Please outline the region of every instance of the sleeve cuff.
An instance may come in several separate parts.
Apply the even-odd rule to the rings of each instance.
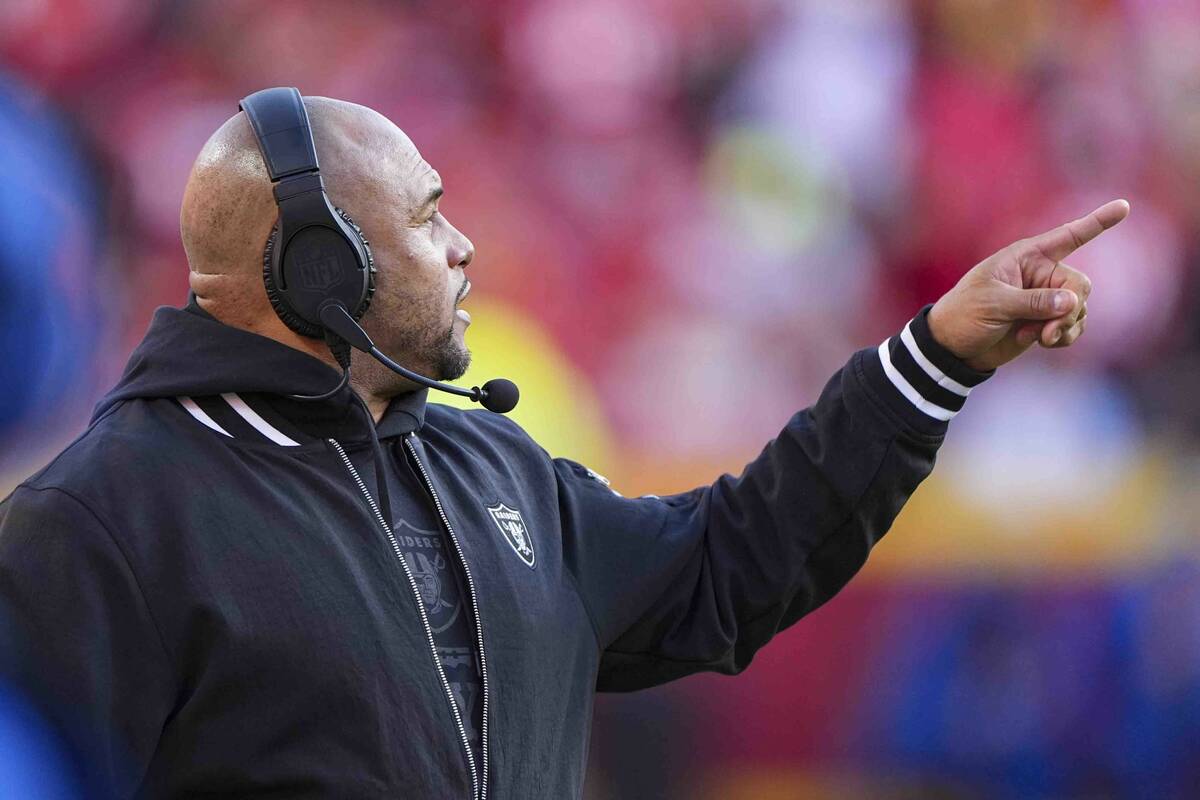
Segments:
[[[923,433],[936,434],[944,432],[947,424],[962,408],[972,389],[993,375],[994,371],[980,372],[971,368],[934,340],[928,325],[929,304],[898,334],[883,342],[874,353],[867,353],[864,366],[868,381],[875,392],[891,409]]]

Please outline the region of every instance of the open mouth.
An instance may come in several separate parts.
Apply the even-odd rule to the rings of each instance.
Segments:
[[[465,281],[460,290],[456,303],[455,316],[462,321],[469,326],[471,320],[470,314],[464,309],[456,307],[464,301],[470,290],[471,286],[470,281]]]

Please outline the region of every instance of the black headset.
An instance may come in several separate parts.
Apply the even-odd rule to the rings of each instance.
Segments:
[[[272,184],[280,215],[264,251],[263,275],[267,293],[275,312],[290,329],[306,337],[321,338],[326,330],[319,315],[322,305],[337,301],[358,321],[369,307],[374,290],[375,270],[368,241],[346,213],[330,202],[322,179],[308,115],[297,88],[279,87],[259,91],[243,99],[240,104],[251,124]]]
[[[333,396],[349,382],[350,346],[369,354],[396,372],[416,383],[470,398],[490,410],[505,413],[516,405],[519,395],[516,385],[505,379],[495,379],[469,390],[435,381],[404,368],[379,351],[357,322],[369,307],[375,288],[375,270],[369,243],[358,226],[329,200],[320,171],[310,121],[299,90],[289,86],[261,90],[244,98],[239,105],[250,122],[271,181],[279,215],[264,250],[263,275],[266,292],[277,315],[292,331],[310,338],[324,338],[344,372],[341,383],[331,391],[317,396],[292,395],[297,399],[319,400]]]

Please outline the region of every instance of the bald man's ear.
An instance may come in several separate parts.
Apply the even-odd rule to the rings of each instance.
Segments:
[[[277,316],[294,332],[310,338],[324,338],[319,309],[331,301],[340,304],[354,320],[360,319],[368,308],[374,295],[376,270],[369,243],[356,223],[340,208],[331,205],[322,191],[303,198],[310,203],[320,202],[331,210],[332,226],[324,219],[302,216],[294,220],[290,216],[293,211],[285,203],[280,206],[280,223],[269,237],[263,261],[263,275],[267,296]],[[287,236],[287,247],[280,250],[279,236]],[[318,208],[316,217],[323,217]]]
[[[324,338],[319,309],[334,301],[357,319],[366,311],[374,291],[374,269],[369,247],[358,226],[330,202],[317,156],[317,146],[305,101],[294,87],[278,87],[257,91],[241,100],[242,122],[230,123],[244,143],[246,129],[258,157],[256,165],[264,169],[277,215],[273,230],[268,234],[262,258],[262,277],[272,311],[291,331],[308,338]],[[320,102],[314,108],[315,117],[322,117]],[[330,163],[338,162],[337,153]]]

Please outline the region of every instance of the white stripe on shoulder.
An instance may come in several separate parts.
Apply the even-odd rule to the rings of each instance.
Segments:
[[[175,398],[194,418],[207,427],[228,437],[233,438],[231,434],[228,432],[207,414],[204,410],[199,407],[192,398],[185,396]]]
[[[901,339],[916,362],[929,376],[938,385],[965,398],[970,394],[971,388],[963,385],[948,376],[929,360],[920,349],[911,331],[911,322],[901,331]]]
[[[916,390],[892,364],[887,339],[878,347],[878,354],[885,373],[894,386],[919,410],[929,416],[942,421],[948,421],[954,417],[957,412],[948,410],[927,400]]]
[[[269,439],[277,444],[285,446],[299,446],[299,443],[287,436],[269,423],[245,403],[243,399],[235,393],[222,393],[221,396],[231,407],[237,413],[253,427]]]

